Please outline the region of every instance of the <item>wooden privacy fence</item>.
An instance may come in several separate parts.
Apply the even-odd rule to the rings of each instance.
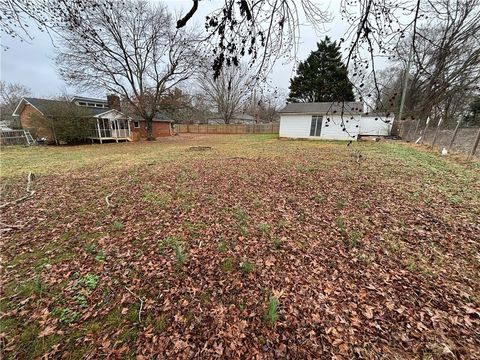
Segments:
[[[255,134],[264,133],[262,134],[279,133],[279,123],[269,123],[267,124],[216,124],[212,125],[208,124],[177,124],[178,133],[192,133],[215,134]]]

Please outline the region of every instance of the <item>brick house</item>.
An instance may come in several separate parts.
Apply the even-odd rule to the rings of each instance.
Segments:
[[[172,136],[172,120],[171,120],[163,114],[159,113],[156,113],[152,123],[152,134],[154,138],[161,137]],[[140,138],[146,138],[147,134],[146,121],[140,118],[135,118],[131,120],[131,128],[133,135],[133,139]]]
[[[93,141],[98,141],[102,143],[106,141],[137,141],[147,136],[146,131],[146,124],[144,120],[140,118],[133,118],[126,115],[120,110],[120,99],[114,95],[109,95],[106,100],[82,97],[74,97],[71,102],[83,108],[87,114],[88,118],[96,120],[92,123],[91,136],[87,137]],[[43,125],[37,120],[39,116],[45,116],[49,114],[49,110],[57,104],[65,103],[64,101],[26,97],[21,99],[12,116],[18,116],[20,121],[21,127],[34,133],[37,138],[45,138],[47,142],[53,142],[54,137],[51,130]],[[153,121],[153,137],[160,137],[172,135],[171,126],[172,121],[162,114],[157,114]]]

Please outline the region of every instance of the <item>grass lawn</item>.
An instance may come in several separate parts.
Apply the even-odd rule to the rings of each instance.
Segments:
[[[1,210],[1,280],[0,357],[8,359],[51,358],[165,358],[285,358],[480,359],[480,175],[478,163],[461,163],[401,143],[359,143],[284,141],[269,135],[193,136],[181,135],[156,142],[55,147],[3,148],[1,156],[2,204],[24,195],[27,171],[35,173],[33,197]],[[211,146],[210,150],[194,151],[191,146]],[[357,164],[357,152],[364,160]],[[106,195],[114,207],[107,206]]]

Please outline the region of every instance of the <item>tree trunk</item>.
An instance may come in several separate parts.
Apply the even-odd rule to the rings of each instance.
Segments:
[[[153,136],[153,117],[151,118],[147,118],[145,119],[146,123],[147,137],[146,139],[149,141],[154,141],[155,139]]]

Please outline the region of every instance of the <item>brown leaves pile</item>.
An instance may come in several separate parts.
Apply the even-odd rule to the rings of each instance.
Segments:
[[[438,358],[477,358],[480,351],[479,173],[435,157],[389,144],[358,144],[369,158],[361,167],[352,161],[344,144],[260,141],[238,151],[246,159],[225,157],[220,151],[184,153],[180,142],[178,160],[123,168],[116,172],[87,168],[57,176],[38,177],[35,198],[3,211],[2,217],[12,223],[20,219],[28,226],[12,231],[2,238],[2,332],[0,337],[4,355],[22,358],[45,355],[96,358],[100,357],[175,358],[408,358],[427,356]],[[272,324],[265,319],[270,297],[278,299],[278,320]],[[106,206],[105,197],[115,191],[109,200],[115,207]],[[140,143],[134,151],[143,151]],[[213,145],[206,141],[198,145]]]

